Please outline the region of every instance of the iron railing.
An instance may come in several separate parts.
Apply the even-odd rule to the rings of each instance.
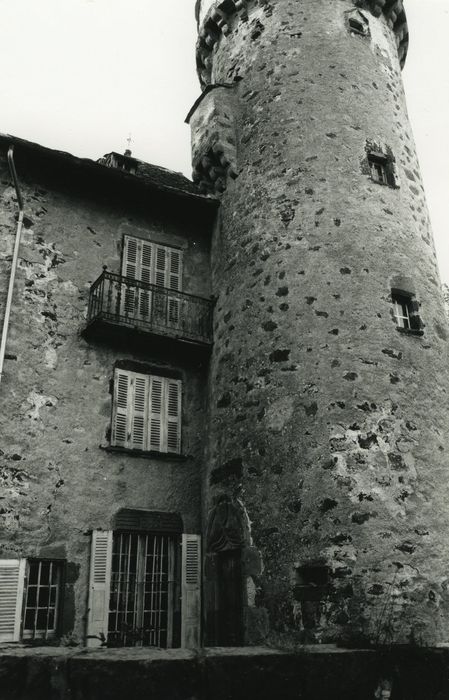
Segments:
[[[212,341],[212,301],[207,299],[115,274],[105,270],[93,284],[90,291],[88,314],[88,327],[96,321],[104,321],[126,327],[201,343],[209,345]]]

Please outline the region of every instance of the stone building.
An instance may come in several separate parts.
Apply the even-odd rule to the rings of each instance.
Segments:
[[[268,644],[289,647],[306,642],[434,643],[449,640],[448,466],[448,329],[426,204],[400,76],[409,43],[403,0],[205,0],[197,2],[199,33],[197,56],[202,93],[187,117],[192,129],[193,183],[176,174],[114,152],[95,163],[8,137],[1,137],[1,300],[5,299],[18,213],[5,154],[12,143],[24,201],[24,228],[1,386],[1,461],[0,640],[47,642],[60,637],[95,646],[230,646]]]

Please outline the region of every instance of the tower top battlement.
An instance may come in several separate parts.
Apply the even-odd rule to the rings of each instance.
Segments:
[[[230,33],[236,20],[248,21],[248,11],[257,6],[263,9],[268,16],[272,14],[273,8],[269,0],[197,0],[195,10],[196,17],[199,29],[199,37],[197,45],[197,67],[200,80],[203,86],[210,82],[208,75],[211,69],[213,48],[222,36]],[[354,3],[360,10],[368,10],[376,17],[380,17],[383,13],[389,26],[395,33],[400,65],[404,66],[407,54],[409,42],[409,36],[408,25],[404,5],[404,0],[359,0]]]

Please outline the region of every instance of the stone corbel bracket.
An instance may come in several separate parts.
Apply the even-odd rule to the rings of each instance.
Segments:
[[[191,125],[192,141],[192,165],[193,169],[192,178],[199,188],[201,192],[209,194],[222,194],[226,189],[230,178],[234,179],[238,177],[236,135],[233,104],[235,98],[235,91],[236,85],[210,85],[204,91],[191,110],[186,120]]]
[[[267,17],[272,15],[273,7],[269,0],[217,0],[211,7],[199,28],[199,36],[197,44],[197,69],[200,81],[203,87],[211,82],[214,47],[223,35],[227,36],[231,31],[236,21],[248,22],[248,13],[251,8],[258,6],[262,8]],[[400,64],[404,66],[408,49],[409,41],[408,27],[403,0],[358,0],[356,6],[369,10],[374,16],[379,17],[383,12],[389,26],[395,34]]]

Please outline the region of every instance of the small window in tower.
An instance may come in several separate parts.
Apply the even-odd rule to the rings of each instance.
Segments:
[[[347,24],[350,34],[357,35],[364,37],[369,37],[370,35],[369,22],[365,15],[357,9],[353,11],[348,13],[347,16]]]
[[[423,325],[419,313],[419,304],[416,300],[413,295],[402,291],[392,290],[392,294],[393,314],[398,330],[418,334],[422,334]]]
[[[378,184],[394,188],[398,187],[397,183],[393,157],[377,151],[368,151],[368,164],[372,181]]]

